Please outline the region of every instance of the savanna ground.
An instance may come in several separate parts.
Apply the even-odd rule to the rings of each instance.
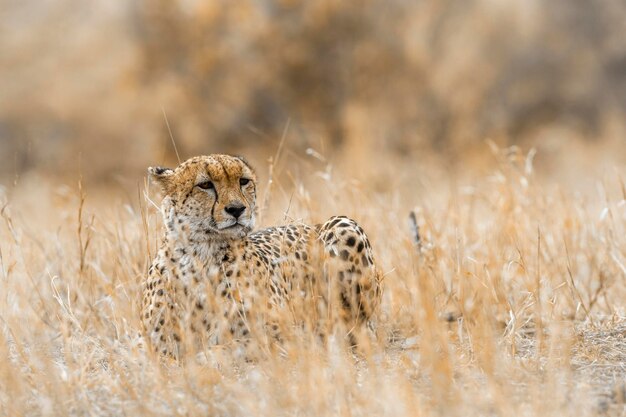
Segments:
[[[261,177],[260,226],[295,221],[318,222],[333,214],[346,214],[360,221],[371,237],[377,261],[385,274],[385,294],[372,338],[355,356],[338,334],[329,336],[326,346],[306,338],[290,340],[282,355],[270,355],[250,364],[219,345],[183,364],[161,363],[146,349],[139,335],[140,282],[158,243],[161,228],[157,192],[139,176],[134,190],[123,192],[122,188],[78,185],[79,177],[62,185],[37,175],[22,176],[2,189],[2,224],[0,228],[0,351],[0,415],[72,415],[359,416],[469,416],[624,415],[626,411],[626,194],[623,169],[607,167],[597,178],[575,169],[559,167],[549,175],[535,170],[535,150],[483,145],[480,168],[451,168],[431,155],[409,161],[389,154],[372,155],[351,149],[331,163],[320,150],[291,151],[288,143],[270,160],[255,163]],[[553,180],[566,171],[571,181]],[[408,217],[414,212],[417,231]]]

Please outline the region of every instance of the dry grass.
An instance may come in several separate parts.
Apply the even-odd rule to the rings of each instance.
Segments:
[[[25,179],[3,197],[0,237],[0,352],[0,415],[221,415],[225,416],[334,415],[352,416],[507,415],[624,415],[626,364],[626,189],[618,171],[599,182],[595,195],[553,185],[532,172],[532,156],[516,149],[496,150],[488,173],[458,184],[445,174],[416,177],[424,168],[404,166],[389,158],[377,161],[377,179],[345,161],[333,167],[315,153],[294,156],[287,148],[273,169],[272,194],[263,216],[264,225],[300,219],[316,223],[331,213],[353,215],[371,235],[377,259],[386,274],[384,299],[371,344],[358,358],[344,349],[345,344],[335,336],[325,348],[305,340],[291,342],[284,356],[271,356],[255,363],[242,363],[230,352],[218,347],[183,365],[162,365],[142,347],[138,321],[139,284],[158,241],[160,218],[141,192],[130,197],[114,191],[78,190]],[[415,211],[421,242],[417,246],[408,221],[410,209]]]

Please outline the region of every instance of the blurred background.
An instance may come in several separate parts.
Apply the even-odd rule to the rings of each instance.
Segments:
[[[79,174],[92,183],[109,183],[132,177],[134,186],[150,164],[177,164],[164,113],[182,158],[214,152],[237,152],[264,166],[284,135],[289,151],[299,159],[318,154],[351,167],[359,178],[378,175],[381,159],[407,168],[433,165],[453,170],[460,165],[480,167],[488,150],[487,142],[538,149],[537,164],[545,172],[589,174],[626,162],[626,3],[621,0],[446,0],[355,0],[279,0],[203,1],[139,0],[122,2],[65,0],[45,1],[0,0],[0,181],[5,185],[29,175],[75,179]]]

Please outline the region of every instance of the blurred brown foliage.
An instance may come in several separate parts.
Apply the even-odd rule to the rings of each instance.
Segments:
[[[407,155],[416,149],[432,148],[442,153],[461,152],[490,137],[508,144],[542,140],[543,130],[557,128],[566,131],[564,139],[599,140],[622,133],[626,112],[626,4],[621,0],[569,0],[509,2],[501,0],[340,1],[332,0],[193,1],[141,0],[125,3],[60,0],[49,4],[4,0],[0,31],[0,172],[8,176],[35,168],[47,171],[76,173],[79,168],[92,176],[106,177],[164,160],[175,161],[162,111],[166,112],[183,157],[198,153],[252,149],[262,154],[273,151],[288,121],[293,146],[334,149],[358,143]]]

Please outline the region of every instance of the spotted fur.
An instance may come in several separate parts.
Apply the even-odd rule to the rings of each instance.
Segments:
[[[355,221],[343,216],[337,216],[320,225],[292,224],[253,232],[256,203],[256,176],[247,162],[239,157],[224,155],[211,155],[192,158],[174,169],[150,168],[149,173],[164,191],[162,210],[166,227],[163,243],[143,283],[142,322],[151,345],[161,354],[180,357],[186,350],[242,342],[244,346],[252,339],[264,339],[280,340],[280,324],[296,304],[305,309],[319,328],[341,322],[350,330],[370,321],[380,300],[381,288],[380,274],[375,266],[370,243],[364,231]]]

